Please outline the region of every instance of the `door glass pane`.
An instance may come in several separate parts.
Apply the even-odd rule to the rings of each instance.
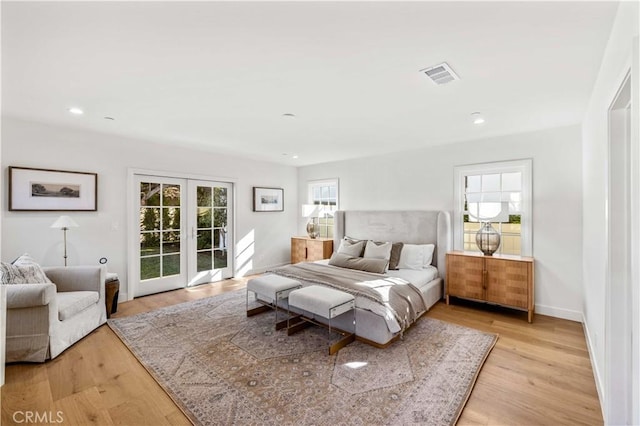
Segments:
[[[150,183],[140,182],[140,206],[160,206],[160,195],[159,197],[160,189],[160,184],[156,183]]]
[[[173,255],[162,256],[163,263],[162,274],[163,276],[176,275],[180,273],[180,254],[171,254]]]
[[[211,251],[205,251],[203,252],[198,252],[197,255],[197,272],[205,271],[213,269],[212,266],[212,255]]]
[[[219,207],[226,207],[227,205],[227,188],[215,187],[214,190],[214,206]]]
[[[160,256],[152,256],[154,257],[140,258],[140,279],[145,280],[160,277]]]
[[[216,269],[223,268],[227,267],[227,251],[225,250],[215,250],[214,253],[214,268]]]
[[[141,256],[146,256],[151,255],[160,254],[160,232],[146,232],[140,234],[140,252]]]
[[[180,206],[180,185],[169,185],[163,184],[163,195],[162,204],[165,206]]]
[[[164,230],[171,229],[180,229],[180,208],[174,207],[171,207],[162,209],[163,213],[163,218],[162,227]]]
[[[162,250],[163,254],[174,253],[180,253],[180,232],[169,231],[171,232],[163,232],[163,245]]]
[[[160,208],[140,208],[140,231],[147,231],[160,229]]]
[[[211,194],[211,189],[210,187],[206,187],[198,186],[196,192],[197,190],[197,206],[202,207],[209,207],[212,205]]]
[[[214,236],[213,247],[216,248],[223,248],[219,245],[221,244],[220,237],[220,233],[221,229],[215,229],[214,232]]]
[[[227,223],[227,209],[225,208],[216,208],[214,212],[214,227],[226,227]]]
[[[212,231],[210,230],[199,230],[197,233],[197,250],[210,249],[212,246]]]
[[[210,228],[212,225],[212,208],[197,208],[197,228]]]

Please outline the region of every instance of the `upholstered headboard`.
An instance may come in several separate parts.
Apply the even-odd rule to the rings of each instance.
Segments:
[[[355,239],[368,239],[378,241],[402,242],[412,244],[435,244],[436,248],[434,254],[432,264],[438,268],[440,276],[445,279],[445,253],[452,249],[452,232],[450,214],[445,211],[336,211],[334,217],[334,251],[338,248],[345,235]]]

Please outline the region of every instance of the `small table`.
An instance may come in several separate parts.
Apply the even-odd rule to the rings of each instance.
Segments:
[[[328,328],[330,334],[332,329],[331,320],[336,317],[349,311],[353,311],[353,332],[335,329],[343,335],[343,338],[329,347],[329,355],[335,354],[343,347],[355,340],[356,315],[355,314],[355,300],[354,296],[348,293],[328,287],[317,285],[313,285],[294,290],[290,293],[288,302],[289,310],[293,308],[307,312],[329,320]],[[323,325],[306,316],[300,314],[293,319],[297,322],[293,325],[288,325],[288,335],[291,335],[306,327],[311,323]]]
[[[119,294],[119,290],[120,284],[119,279],[116,273],[107,273],[105,280],[105,296],[106,312],[107,318],[110,318],[112,314],[117,312],[117,303]]]

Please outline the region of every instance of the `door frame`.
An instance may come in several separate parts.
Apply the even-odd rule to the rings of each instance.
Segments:
[[[636,416],[634,404],[638,381],[638,361],[633,359],[638,331],[638,325],[634,320],[638,306],[634,296],[634,288],[638,286],[637,246],[633,239],[633,235],[638,235],[639,228],[636,220],[638,201],[638,150],[637,131],[631,115],[638,109],[632,94],[632,77],[631,70],[627,69],[607,110],[607,127],[606,224],[605,303],[604,370],[604,419],[606,424],[633,424],[632,419]]]
[[[183,179],[224,182],[232,185],[233,197],[231,205],[232,209],[232,226],[233,240],[229,243],[233,245],[234,253],[236,248],[236,200],[237,178],[203,175],[161,170],[134,168],[127,168],[126,209],[126,236],[127,246],[126,251],[127,269],[125,301],[132,300],[138,280],[130,279],[135,276],[135,265],[132,263],[138,259],[131,259],[136,251],[136,245],[139,244],[137,230],[139,225],[134,217],[131,213],[135,207],[134,202],[137,191],[134,190],[134,181],[136,175],[145,175],[150,176]],[[235,254],[229,262],[235,277]]]

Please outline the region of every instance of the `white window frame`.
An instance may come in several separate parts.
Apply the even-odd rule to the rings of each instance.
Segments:
[[[521,227],[521,256],[533,256],[532,244],[533,240],[532,235],[532,159],[522,159],[518,160],[496,162],[468,165],[458,166],[454,167],[454,250],[463,250],[464,244],[464,227],[463,223],[464,209],[465,177],[482,174],[520,172],[522,177],[522,204]]]
[[[315,180],[311,180],[307,182],[307,204],[313,204],[313,189],[316,187],[335,185],[336,189],[336,203],[335,210],[339,210],[340,196],[339,178],[326,178],[328,179]]]

